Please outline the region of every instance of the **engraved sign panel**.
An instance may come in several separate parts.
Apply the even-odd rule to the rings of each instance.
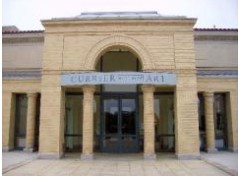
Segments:
[[[172,73],[158,72],[110,72],[106,73],[100,72],[91,72],[89,73],[84,73],[62,74],[61,77],[61,85],[63,86],[67,86],[88,85],[98,85],[102,84],[121,85],[142,84],[164,85],[175,85],[176,83],[176,74]]]

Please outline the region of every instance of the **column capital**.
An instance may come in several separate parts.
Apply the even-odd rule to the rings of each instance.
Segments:
[[[95,92],[96,88],[96,86],[94,85],[83,85],[82,88],[83,92]]]
[[[156,85],[142,85],[141,88],[143,92],[154,92],[156,87],[154,86]]]
[[[31,92],[33,93],[27,93],[27,97],[30,98],[28,97],[32,97],[36,98],[37,97],[37,93]]]
[[[214,92],[208,91],[204,91],[206,92],[203,92],[204,97],[211,97],[211,99],[214,95]]]

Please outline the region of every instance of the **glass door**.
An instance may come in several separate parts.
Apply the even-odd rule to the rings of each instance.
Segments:
[[[139,151],[138,130],[137,108],[137,102],[136,97],[128,96],[124,94],[118,94],[113,96],[104,96],[102,100],[102,110],[101,115],[102,119],[101,132],[101,151],[105,152],[120,153],[126,153],[135,152]]]
[[[15,123],[15,130],[14,141],[14,145],[15,149],[22,149],[25,147],[26,137],[26,126],[27,108],[27,98],[26,94],[17,94],[16,96],[16,100]]]
[[[137,103],[135,98],[125,97],[121,97],[120,102],[120,107],[121,105],[120,112],[120,131],[121,151],[124,152],[138,152],[139,150],[138,133],[137,135],[138,130],[137,117],[137,109],[136,105]]]
[[[228,145],[227,129],[227,125],[226,108],[226,101],[225,94],[221,93],[216,93],[215,96],[214,106],[214,110],[215,118],[214,116],[215,121],[214,123],[215,127],[215,131],[216,147],[219,150],[223,150],[227,149]]]
[[[111,98],[104,98],[103,101],[103,105],[102,110],[103,108],[102,114],[103,122],[102,127],[102,131],[101,135],[102,139],[101,148],[103,152],[118,152],[119,150],[119,106],[119,100],[117,97],[113,97]]]

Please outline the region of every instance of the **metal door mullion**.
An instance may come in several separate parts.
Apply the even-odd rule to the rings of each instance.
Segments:
[[[135,117],[136,121],[136,139],[137,147],[136,145],[137,149],[136,151],[139,151],[140,145],[139,141],[140,139],[140,125],[139,110],[139,95],[136,95],[135,99],[136,105],[136,117],[135,115],[136,119]]]
[[[138,100],[139,102],[138,95],[134,95],[127,93],[128,94],[122,93],[118,93],[114,95],[109,95],[104,93],[101,97],[101,107],[100,109],[102,121],[101,124],[101,132],[100,130],[101,136],[100,135],[101,145],[101,150],[105,152],[114,152],[114,151],[122,153],[123,152],[129,152],[138,151],[139,149],[139,116],[139,105]],[[113,99],[117,100],[118,113],[117,118],[117,129],[118,129],[117,133],[117,137],[118,141],[117,144],[117,148],[108,148],[104,146],[103,145],[103,141],[104,141],[106,137],[105,124],[106,124],[104,108],[104,100],[106,99]],[[135,124],[136,130],[135,134],[130,134],[127,136],[134,137],[135,139],[136,145],[128,150],[124,147],[123,146],[123,142],[122,137],[127,135],[122,134],[122,118],[123,120],[122,113],[122,99],[133,99],[135,103],[136,108],[135,109]]]
[[[119,151],[120,152],[122,152],[122,134],[121,130],[122,122],[121,123],[122,117],[122,106],[121,95],[118,95],[118,141],[119,147],[118,145]]]
[[[100,150],[103,151],[104,151],[103,140],[104,142],[105,128],[104,130],[105,126],[104,128],[105,123],[104,112],[104,97],[105,96],[101,95],[100,104],[101,108],[100,106],[100,115],[101,119],[100,126]]]

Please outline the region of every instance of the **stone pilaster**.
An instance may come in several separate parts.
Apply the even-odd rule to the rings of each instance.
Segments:
[[[26,144],[24,150],[25,151],[33,152],[34,143],[35,135],[35,127],[36,111],[36,107],[37,93],[28,93],[27,96],[28,100],[27,107],[27,116],[26,133]]]
[[[2,95],[2,127],[2,151],[9,151],[13,149],[14,149],[14,120],[15,114],[14,116],[15,110],[15,96],[10,92],[3,92]]]
[[[155,87],[151,85],[144,85],[140,88],[142,88],[143,94],[144,112],[144,159],[148,159],[151,160],[156,159],[155,148],[155,136],[154,117],[154,95]]]
[[[199,142],[199,137],[198,108],[197,91],[197,87],[196,74],[192,71],[189,72],[185,71],[179,71],[177,77],[177,81],[175,97],[175,135],[176,143],[175,141],[176,151],[176,155],[178,159],[200,159]]]
[[[65,90],[60,84],[60,75],[56,74],[42,74],[41,91],[41,95],[40,126],[39,149],[39,154],[38,158],[45,159],[58,159],[62,157],[64,153],[63,147],[64,145],[64,135],[65,103]]]
[[[233,152],[238,152],[238,106],[238,91],[232,91],[231,90],[229,99],[230,113],[230,118],[228,122],[229,122],[230,127],[228,127],[228,137],[231,141],[231,144],[229,146],[229,150]],[[230,137],[232,138],[229,138]]]
[[[93,159],[93,118],[93,104],[94,98],[95,86],[92,86],[86,85],[82,87],[83,91],[83,135],[82,152],[81,159],[85,160],[89,160]]]
[[[204,92],[205,110],[205,116],[206,134],[206,146],[207,152],[215,152],[218,150],[215,147],[215,135],[214,118],[214,111],[213,107],[214,99],[214,94],[211,92]]]

